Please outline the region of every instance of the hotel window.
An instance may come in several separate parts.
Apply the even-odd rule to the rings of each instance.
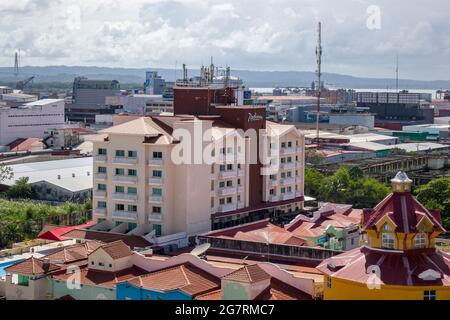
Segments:
[[[153,188],[152,191],[152,195],[155,196],[162,196],[162,189],[158,188]]]
[[[290,193],[292,192],[292,187],[289,186],[287,189],[287,192]]]
[[[382,233],[382,247],[388,249],[394,249],[395,247],[395,242],[394,235],[391,233]]]
[[[286,193],[286,188],[282,187],[284,188],[281,188],[281,192],[282,194]]]
[[[424,291],[424,300],[430,301],[431,300],[436,300],[436,291],[434,290],[428,290]]]
[[[153,152],[153,159],[162,159],[163,155],[162,157],[162,152]]]
[[[122,186],[116,186],[115,188],[115,192],[118,193],[123,193],[125,192],[125,188]]]
[[[137,151],[128,151],[128,157],[131,158],[137,158]]]
[[[215,207],[215,203],[214,198],[211,198],[211,208],[214,208]]]
[[[286,178],[286,173],[284,172],[281,173],[281,177],[282,179]]]
[[[419,232],[415,237],[415,247],[418,248],[426,248],[426,234],[423,232]]]
[[[275,195],[275,189],[270,189],[270,193],[269,191],[270,195]]]
[[[223,199],[219,199],[219,203],[220,205],[224,205],[225,203],[225,199],[221,198]]]
[[[292,147],[292,143],[290,140],[288,143],[288,148],[291,148]]]
[[[98,184],[98,191],[106,191],[107,186],[104,184]]]
[[[125,157],[125,151],[123,150],[116,150],[116,154],[115,152],[116,157]]]
[[[226,183],[227,187],[232,187],[233,185],[233,181],[227,181]]]
[[[162,171],[158,170],[154,170],[152,174],[153,177],[156,178],[161,178],[162,176]]]
[[[240,202],[241,201],[241,197],[239,194],[237,197],[237,201]]]
[[[128,194],[135,195],[137,194],[137,188],[133,187],[128,187]]]
[[[226,170],[226,166],[224,165],[220,165],[219,168],[220,172],[224,172]]]
[[[162,235],[162,229],[161,225],[157,224],[154,224],[153,227],[154,232],[155,230],[155,234],[158,238],[159,237]]]
[[[219,153],[222,155],[224,155],[226,151],[226,148],[220,148]]]
[[[224,188],[225,187],[225,183],[226,182],[222,181],[220,182],[219,183],[219,188]]]
[[[115,206],[115,210],[118,211],[123,211],[125,210],[125,206],[122,204],[116,204]]]
[[[228,147],[227,150],[227,154],[229,154],[233,153],[233,148],[232,147]]]
[[[98,201],[97,204],[97,208],[102,209],[108,208],[107,207],[107,203],[103,201]]]
[[[288,173],[287,171],[287,176],[288,178],[292,177],[292,173],[290,170]]]
[[[155,213],[160,214],[162,211],[161,207],[152,207],[152,212]]]
[[[118,176],[124,176],[125,172],[125,171],[124,169],[116,168],[115,171],[115,175]]]
[[[98,151],[98,155],[101,155],[106,156],[107,154],[107,149],[103,148],[99,148]]]
[[[232,199],[233,198],[229,197],[227,199],[227,204],[231,204],[232,203]]]
[[[286,148],[286,143],[284,142],[281,143],[281,148]]]
[[[292,163],[292,157],[287,157],[287,163]]]
[[[137,212],[137,206],[135,205],[128,205],[128,212]]]
[[[241,179],[238,179],[237,182],[238,186],[241,186]]]
[[[105,167],[98,167],[98,173],[101,174],[106,174],[107,172],[107,168]]]
[[[327,276],[327,288],[330,289],[332,288],[332,278],[329,276]]]
[[[239,171],[241,168],[241,164],[238,164],[237,167]]]
[[[128,172],[128,176],[136,177],[137,175],[137,170],[133,169],[129,169]]]
[[[232,164],[228,164],[227,166],[227,170],[230,171],[234,170],[233,169],[233,165]]]
[[[270,175],[270,179],[273,180],[277,180],[277,176],[275,175]]]
[[[211,181],[211,191],[214,191],[214,187],[215,183],[214,181]]]

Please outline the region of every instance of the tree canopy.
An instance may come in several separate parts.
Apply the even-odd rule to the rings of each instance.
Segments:
[[[448,230],[450,230],[450,178],[439,178],[431,181],[427,184],[422,186],[415,191],[418,200],[428,209],[436,209],[440,210],[444,226]]]

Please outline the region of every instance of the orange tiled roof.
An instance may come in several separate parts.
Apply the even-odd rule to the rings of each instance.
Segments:
[[[258,265],[254,264],[255,265],[249,265],[232,272],[224,277],[223,276],[223,280],[235,281],[240,282],[249,283],[253,283],[261,281],[270,279],[270,275],[266,272]]]
[[[94,252],[101,248],[103,250],[112,258],[115,259],[113,260],[119,259],[133,255],[133,253],[131,250],[123,241],[119,240],[119,241],[112,242],[110,243],[104,244],[97,248]]]
[[[208,273],[201,269],[194,266],[189,263],[154,272],[150,274],[138,277],[129,281],[132,284],[147,289],[159,291],[165,291],[180,290],[192,296],[196,296],[216,289],[220,287],[220,279]]]
[[[82,260],[88,259],[88,255],[102,245],[104,243],[97,241],[88,241],[81,244],[77,244],[61,248],[57,251],[46,256],[51,262],[56,263],[64,263],[64,264]]]
[[[115,234],[113,233],[104,232],[82,229],[77,229],[68,232],[62,235],[62,237],[70,239],[95,240],[104,242],[109,243],[121,240],[128,246],[133,249],[137,247],[141,248],[145,248],[151,246],[152,244],[140,236],[134,235]]]
[[[9,273],[20,274],[34,276],[39,276],[51,273],[60,269],[58,265],[50,263],[44,263],[44,261],[40,259],[34,257],[30,258],[4,269]]]

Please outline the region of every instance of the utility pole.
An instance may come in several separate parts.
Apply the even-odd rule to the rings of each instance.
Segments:
[[[20,55],[20,48],[17,53],[16,51],[15,54],[15,59],[14,70],[14,74],[16,78],[19,76],[19,65],[20,61],[19,63]]]
[[[318,149],[320,144],[319,140],[320,130],[319,132],[320,127],[320,123],[321,93],[321,69],[322,55],[321,34],[321,22],[319,22],[318,25],[318,40],[316,49],[317,67],[316,74],[317,72],[317,82],[318,80],[317,89],[317,105],[316,126],[316,139],[317,147]]]

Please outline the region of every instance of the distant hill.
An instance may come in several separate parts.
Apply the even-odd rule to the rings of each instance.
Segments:
[[[144,81],[146,69],[132,68],[80,67],[82,66],[48,66],[42,67],[26,66],[21,68],[21,79],[30,76],[36,76],[35,83],[56,82],[72,82],[75,76],[86,76],[90,78],[101,79],[115,79],[124,84],[142,84]],[[232,74],[243,79],[248,87],[267,87],[310,86],[316,75],[312,72],[290,71],[264,71],[232,70]],[[325,83],[330,84],[335,87],[356,88],[376,88],[383,89],[387,87],[391,88],[395,87],[395,79],[353,77],[348,75],[325,73],[323,76]],[[399,79],[399,86],[403,88],[418,89],[445,89],[450,88],[450,80],[445,80],[427,81],[417,80]],[[15,81],[13,74],[13,68],[6,68],[0,68],[0,81]],[[172,69],[155,68],[163,78],[169,81],[173,81],[175,77],[175,71]],[[189,76],[198,75],[199,70],[189,70]],[[181,69],[176,72],[177,77],[181,77]]]

